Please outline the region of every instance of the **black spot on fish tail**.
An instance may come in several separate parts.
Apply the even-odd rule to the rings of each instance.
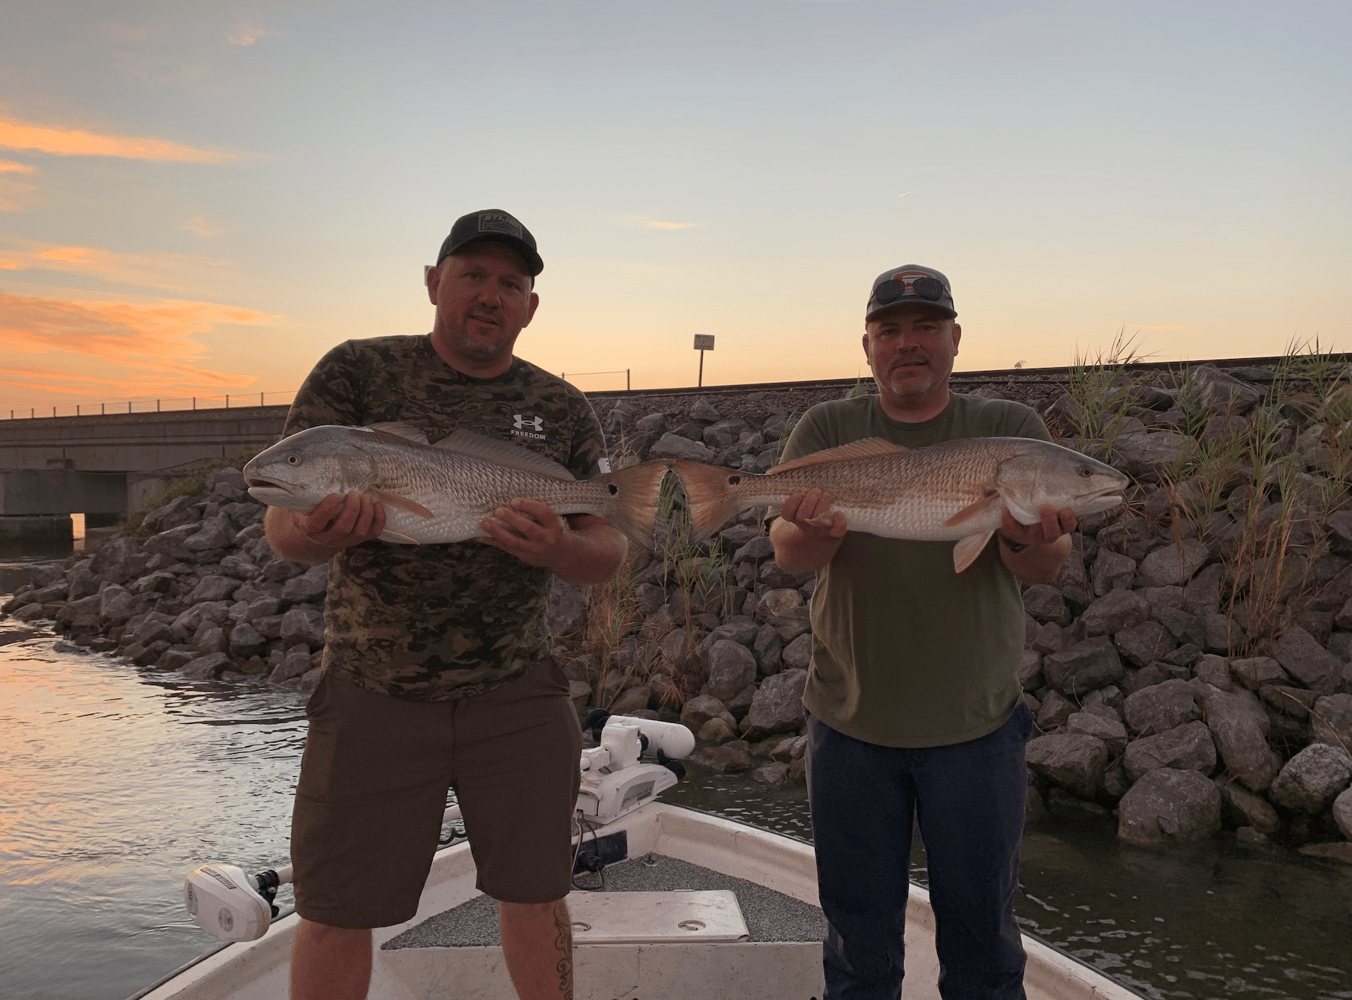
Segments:
[[[738,485],[741,481],[741,477],[738,475],[733,475],[728,478],[729,485]]]
[[[613,496],[619,493],[618,487],[612,483],[607,485],[608,490],[609,494]]]

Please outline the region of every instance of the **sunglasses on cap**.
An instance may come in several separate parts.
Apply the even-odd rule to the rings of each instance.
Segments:
[[[945,285],[937,279],[929,276],[923,276],[912,279],[896,278],[882,282],[873,290],[873,301],[880,306],[906,299],[918,298],[935,302],[940,301],[948,295]]]

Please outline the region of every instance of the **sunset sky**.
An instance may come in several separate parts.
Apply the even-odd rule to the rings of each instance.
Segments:
[[[959,370],[1051,366],[1102,355],[1120,335],[1155,361],[1278,355],[1297,344],[1348,351],[1352,316],[1352,3],[1228,3],[582,2],[304,3],[90,2],[20,3],[0,33],[0,414],[194,396],[284,402],[322,352],[345,338],[427,332],[432,314],[420,278],[456,216],[492,206],[513,212],[536,234],[544,261],[540,309],[517,353],[590,389],[623,388],[627,369],[635,389],[695,384],[694,333],[717,337],[703,368],[705,385],[860,375],[863,302],[875,274],[902,263],[927,263],[950,275],[963,332]]]

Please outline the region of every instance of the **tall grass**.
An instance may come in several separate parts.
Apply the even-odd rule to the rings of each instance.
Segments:
[[[1130,417],[1127,411],[1132,404],[1132,388],[1141,381],[1142,376],[1129,374],[1128,368],[1144,359],[1135,346],[1136,334],[1128,336],[1124,327],[1119,330],[1106,352],[1100,351],[1092,358],[1077,351],[1075,359],[1069,370],[1067,392],[1071,404],[1061,412],[1061,418],[1070,433],[1059,436],[1073,436],[1083,442],[1086,449],[1098,450],[1105,459],[1113,458],[1115,444]]]

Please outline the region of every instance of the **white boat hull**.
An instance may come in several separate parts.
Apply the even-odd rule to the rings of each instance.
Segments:
[[[788,941],[588,943],[585,931],[574,939],[576,1000],[686,1000],[692,996],[746,1000],[817,1000],[823,993],[820,940]],[[380,947],[432,917],[476,898],[474,865],[465,843],[438,852],[415,917],[405,924],[377,930],[370,1000],[516,1000],[499,947]],[[818,906],[814,853],[810,845],[734,822],[661,803],[648,804],[600,830],[602,835],[626,831],[630,859],[653,853],[748,881],[813,906]],[[286,996],[291,942],[300,918],[293,914],[275,922],[258,941],[229,945],[182,970],[137,1000],[277,1000]],[[1096,971],[1025,935],[1029,959],[1024,981],[1029,1000],[1133,1000],[1137,995]],[[933,918],[927,891],[912,885],[906,932],[906,1000],[938,1000]]]

